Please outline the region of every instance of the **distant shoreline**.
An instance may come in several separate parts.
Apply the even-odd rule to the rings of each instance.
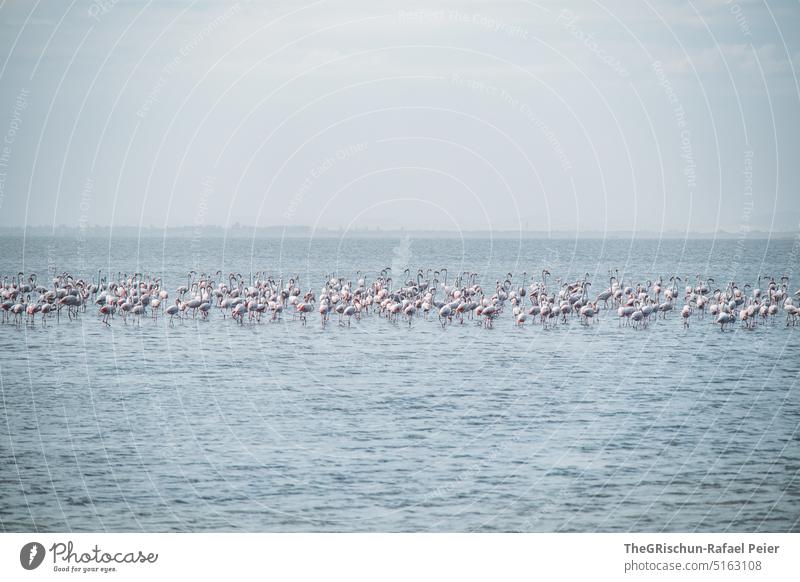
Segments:
[[[166,236],[173,238],[234,238],[239,239],[264,238],[319,238],[338,239],[344,237],[354,239],[397,239],[406,237],[424,239],[486,239],[525,240],[529,239],[568,240],[596,240],[600,239],[623,240],[631,239],[646,240],[707,240],[712,239],[735,240],[792,239],[800,237],[800,231],[774,231],[752,230],[744,232],[731,232],[727,231],[707,232],[700,231],[688,232],[666,231],[661,233],[654,231],[587,231],[578,233],[569,231],[467,230],[463,231],[445,230],[427,230],[337,229],[288,226],[254,227],[243,226],[226,228],[218,226],[207,226],[200,228],[191,226],[166,228],[125,226],[111,228],[94,226],[85,229],[63,226],[4,227],[0,227],[0,237],[25,236],[35,238],[59,237],[104,238],[112,237],[129,238],[162,238]]]

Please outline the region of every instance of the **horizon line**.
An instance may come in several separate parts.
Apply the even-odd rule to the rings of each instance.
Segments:
[[[305,237],[310,235],[339,236],[345,233],[358,237],[416,236],[421,237],[456,237],[473,236],[506,238],[519,236],[523,238],[575,238],[634,237],[679,239],[684,238],[778,238],[782,239],[800,237],[800,228],[793,230],[771,230],[751,228],[731,231],[721,229],[713,230],[694,230],[686,231],[675,229],[662,230],[640,229],[632,230],[614,229],[604,230],[592,229],[576,230],[554,229],[549,230],[529,229],[470,229],[456,230],[452,229],[396,228],[367,227],[346,229],[342,227],[313,227],[306,225],[272,225],[266,226],[236,224],[232,225],[182,225],[178,226],[108,225],[75,226],[66,224],[52,225],[0,226],[0,235],[14,235],[49,236],[63,234],[90,236],[106,235],[118,230],[128,236],[137,234],[147,236],[171,234],[190,235],[200,237],[212,234],[234,234],[238,237],[265,234],[276,236]],[[212,229],[213,233],[203,232]]]

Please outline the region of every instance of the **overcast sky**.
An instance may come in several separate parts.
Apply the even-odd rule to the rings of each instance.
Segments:
[[[431,0],[399,9],[405,3],[366,1],[273,2],[0,0],[0,226],[45,225],[309,225],[343,228],[736,231],[743,228],[797,231],[800,211],[800,5],[796,0],[762,2],[746,0],[560,2]]]

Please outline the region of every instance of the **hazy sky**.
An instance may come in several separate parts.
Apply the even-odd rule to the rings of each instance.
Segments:
[[[351,228],[500,229],[737,231],[743,228],[799,231],[800,209],[800,2],[739,0],[564,2],[434,0],[413,4],[369,1],[269,2],[0,0],[0,226],[43,225],[309,225]]]

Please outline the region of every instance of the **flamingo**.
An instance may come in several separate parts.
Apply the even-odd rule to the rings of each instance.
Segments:
[[[169,321],[170,325],[174,325],[173,320],[176,315],[179,315],[180,309],[180,299],[176,298],[175,303],[165,309],[165,314],[170,316]]]

